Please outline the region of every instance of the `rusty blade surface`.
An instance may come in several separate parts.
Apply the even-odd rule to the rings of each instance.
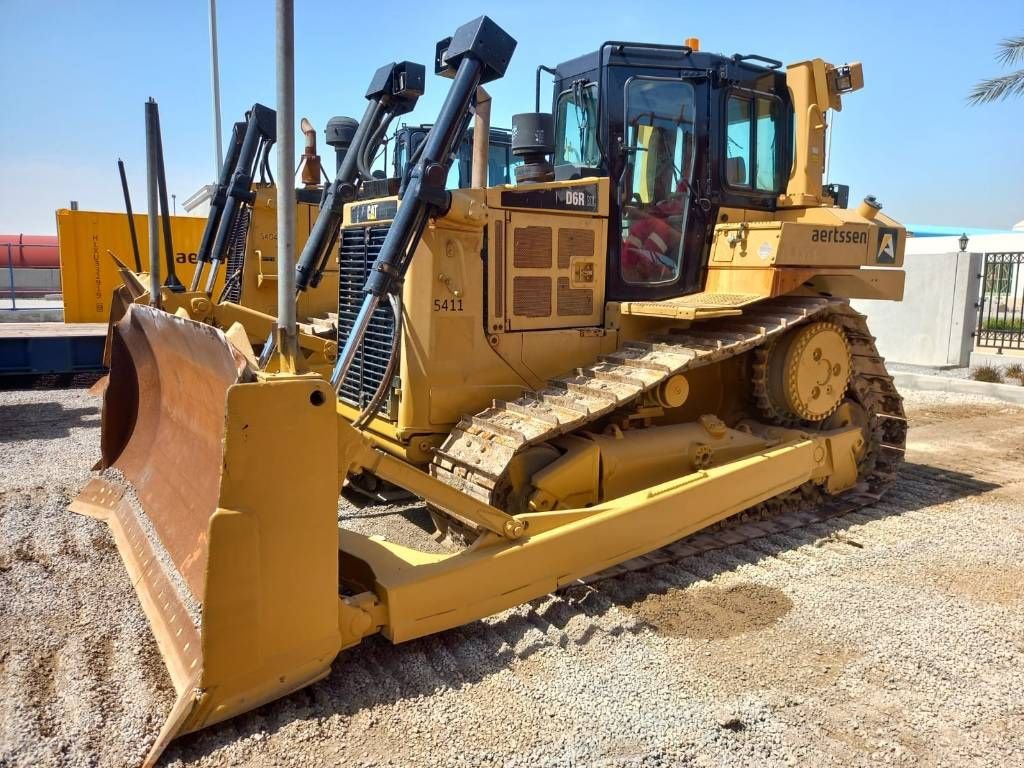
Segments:
[[[111,352],[113,328],[124,316],[128,308],[138,298],[128,284],[123,284],[115,289],[112,293],[108,319],[108,329],[103,352],[103,364],[109,368],[111,364]]]
[[[86,391],[90,397],[103,398],[106,391],[109,379],[107,375],[103,375]]]
[[[141,509],[196,600],[203,602],[209,519],[217,508],[227,388],[250,375],[249,365],[218,329],[134,303],[111,331],[111,371],[104,399],[101,442],[104,466],[117,468],[135,489]]]

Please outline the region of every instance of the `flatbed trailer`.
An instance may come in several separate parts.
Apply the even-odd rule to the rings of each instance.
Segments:
[[[68,374],[104,372],[103,355],[107,323],[16,322],[0,323],[0,376],[17,375]]]

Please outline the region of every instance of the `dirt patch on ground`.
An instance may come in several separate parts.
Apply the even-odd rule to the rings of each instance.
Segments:
[[[942,568],[928,571],[924,576],[928,583],[950,594],[967,597],[1004,606],[1020,604],[1024,599],[1024,566],[1009,564],[998,566],[959,565],[950,563]]]
[[[843,643],[815,638],[811,636],[796,637],[780,625],[760,633],[751,633],[706,643],[703,651],[686,653],[685,662],[694,678],[713,679],[717,696],[738,696],[754,691],[773,691],[780,694],[799,695],[798,701],[811,691],[833,686],[850,664],[862,656],[859,650]]]
[[[632,612],[657,632],[666,636],[696,639],[723,639],[770,626],[791,610],[793,602],[780,590],[754,583],[742,583],[726,587],[704,586],[683,590],[671,590],[665,594],[655,595],[645,598],[630,606]]]
[[[905,400],[905,409],[907,417],[915,428],[927,426],[939,423],[947,423],[953,420],[971,419],[1004,415],[1012,417],[1015,413],[1019,418],[1020,409],[1012,405],[969,403],[960,405],[937,401],[926,400],[922,401]]]

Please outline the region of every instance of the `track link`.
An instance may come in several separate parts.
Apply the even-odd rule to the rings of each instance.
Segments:
[[[642,341],[629,341],[613,354],[601,356],[597,363],[551,381],[543,389],[525,394],[513,402],[497,401],[481,413],[461,419],[435,455],[429,472],[453,487],[487,503],[503,506],[498,494],[511,459],[522,450],[579,429],[632,402],[676,375],[703,366],[713,364],[764,345],[794,326],[849,305],[825,298],[786,297],[754,305],[741,316],[712,320],[682,332],[648,337]]]
[[[573,583],[562,585],[562,589],[581,583],[591,584],[628,573],[722,549],[814,525],[849,513],[878,501],[894,479],[904,456],[907,424],[902,401],[868,331],[864,317],[844,304],[830,307],[830,320],[841,325],[851,345],[852,357],[852,374],[848,392],[868,414],[871,434],[867,450],[861,462],[861,481],[856,488],[835,496],[826,496],[817,485],[810,483],[766,501],[705,530],[662,548],[622,563]]]
[[[501,505],[500,491],[509,463],[518,452],[592,423],[642,396],[677,374],[754,350],[764,350],[789,329],[814,320],[828,320],[841,326],[852,348],[852,374],[847,394],[861,405],[869,420],[871,436],[861,466],[861,481],[856,488],[837,496],[826,496],[812,483],[776,497],[690,537],[587,578],[591,582],[810,525],[846,513],[878,500],[902,461],[907,426],[901,401],[862,315],[853,310],[845,300],[812,297],[782,297],[750,306],[742,316],[711,320],[684,331],[628,342],[613,354],[602,356],[595,364],[549,382],[544,389],[526,394],[514,402],[495,402],[488,410],[462,419],[434,457],[430,472],[450,485],[488,503]],[[453,519],[449,532],[471,539],[474,533]]]

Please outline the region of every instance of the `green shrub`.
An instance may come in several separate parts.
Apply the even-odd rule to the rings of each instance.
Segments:
[[[1003,383],[1003,372],[997,367],[988,365],[982,365],[972,370],[971,377],[977,381],[992,383]]]
[[[991,318],[993,319],[987,319],[982,323],[983,330],[992,331],[1019,332],[1024,331],[1024,319]]]

